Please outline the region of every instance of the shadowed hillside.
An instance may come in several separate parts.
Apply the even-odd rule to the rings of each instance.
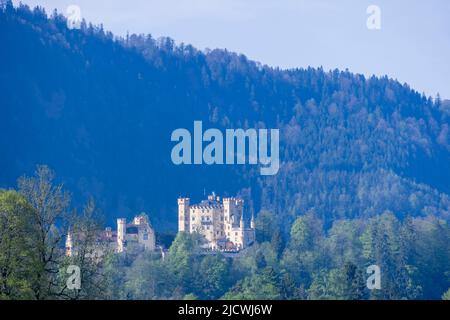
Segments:
[[[389,210],[399,217],[435,214],[448,220],[450,212],[450,161],[449,105],[420,94],[407,86],[389,78],[369,78],[346,71],[313,69],[278,70],[249,60],[244,56],[222,50],[201,52],[189,45],[177,45],[169,38],[155,40],[149,35],[132,35],[119,39],[99,27],[83,23],[80,30],[68,30],[64,16],[54,14],[49,19],[42,9],[15,8],[7,4],[0,10],[0,109],[2,115],[0,119],[0,187],[13,187],[18,176],[33,171],[36,164],[47,163],[74,193],[75,202],[80,202],[92,194],[111,220],[119,216],[129,216],[144,209],[159,229],[176,229],[176,198],[181,195],[200,198],[205,190],[231,195],[239,193],[247,200],[247,209],[257,213],[263,208],[276,212],[287,231],[295,217],[312,210],[328,224],[336,218],[372,217]],[[257,167],[223,166],[174,166],[170,159],[170,133],[177,128],[184,127],[192,130],[193,120],[203,120],[204,127],[231,128],[280,128],[280,171],[276,176],[262,177]]]

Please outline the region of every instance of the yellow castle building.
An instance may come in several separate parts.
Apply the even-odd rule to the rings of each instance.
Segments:
[[[204,200],[197,204],[190,204],[190,198],[178,198],[178,231],[191,233],[196,232],[204,236],[206,242],[205,247],[212,250],[229,251],[238,251],[243,249],[252,244],[255,240],[255,227],[253,215],[251,218],[250,227],[245,227],[244,212],[244,202],[242,199],[233,197],[220,199],[220,197],[213,194],[208,196],[207,200]]]
[[[144,250],[155,251],[156,243],[155,233],[146,214],[142,213],[134,217],[134,219],[128,224],[125,218],[121,218],[117,219],[117,231],[114,231],[109,227],[104,230],[100,230],[95,234],[96,249],[96,255],[101,256],[105,250],[112,250],[118,253],[124,252],[128,246],[134,246]],[[82,234],[74,234],[69,231],[66,240],[65,246],[66,256],[72,256],[77,253],[77,249],[76,242],[81,240],[86,236]]]

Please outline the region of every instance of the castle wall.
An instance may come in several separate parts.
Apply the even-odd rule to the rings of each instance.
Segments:
[[[155,234],[152,228],[147,227],[139,231],[138,238],[138,243],[142,244],[146,250],[151,250],[151,251],[155,250],[155,242],[156,244],[155,238]]]
[[[210,206],[195,205],[190,208],[190,226],[189,233],[198,232],[204,235],[210,247],[215,247],[217,240],[224,237],[222,215],[222,206],[218,205]]]

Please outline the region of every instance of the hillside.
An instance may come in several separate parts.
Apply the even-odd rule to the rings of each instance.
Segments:
[[[313,69],[279,70],[251,61],[242,55],[222,50],[202,52],[189,45],[177,45],[169,38],[155,40],[149,35],[130,35],[123,39],[115,37],[101,28],[83,23],[80,30],[68,30],[64,17],[55,14],[49,19],[42,9],[14,8],[7,6],[0,11],[0,107],[1,111],[0,124],[0,187],[14,187],[19,176],[32,173],[37,164],[44,163],[53,168],[73,193],[76,205],[92,195],[111,221],[119,216],[131,216],[139,211],[146,211],[157,228],[174,230],[176,226],[176,198],[183,194],[199,200],[205,190],[232,195],[239,193],[247,200],[248,209],[257,213],[262,209],[269,209],[277,215],[287,232],[295,217],[312,210],[328,224],[336,218],[368,218],[390,210],[399,218],[432,214],[450,220],[450,136],[449,129],[450,109],[448,103],[429,98],[390,78],[365,77],[348,71]],[[170,160],[170,133],[177,128],[192,128],[193,120],[203,120],[204,126],[220,128],[280,128],[280,171],[276,176],[262,177],[254,166],[174,166]]]

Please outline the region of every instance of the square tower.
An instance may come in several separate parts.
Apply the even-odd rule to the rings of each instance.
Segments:
[[[190,199],[188,198],[179,198],[178,201],[178,231],[183,231],[190,232]]]

